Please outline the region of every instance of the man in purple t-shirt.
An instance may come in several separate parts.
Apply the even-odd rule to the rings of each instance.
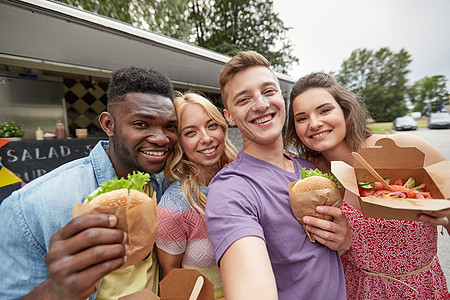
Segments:
[[[300,168],[315,168],[309,161],[297,158],[293,159],[283,154],[282,130],[286,116],[284,99],[281,94],[279,83],[267,60],[255,51],[238,52],[226,65],[220,76],[220,84],[225,116],[230,125],[237,125],[243,138],[243,148],[236,160],[220,171],[209,185],[205,217],[208,233],[215,252],[216,259],[220,266],[225,295],[227,299],[346,299],[345,280],[338,252],[350,248],[351,234],[346,218],[338,208],[322,206],[317,211],[333,216],[333,221],[327,221],[307,216],[303,219],[318,242],[314,243],[309,242],[303,229],[290,210],[288,191],[288,184],[301,178]]]

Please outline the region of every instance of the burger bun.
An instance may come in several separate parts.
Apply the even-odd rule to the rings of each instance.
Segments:
[[[292,188],[292,191],[296,193],[306,192],[314,190],[327,189],[338,189],[338,188],[334,182],[327,178],[320,176],[311,176],[303,179],[298,180]]]
[[[104,193],[97,196],[95,198],[88,202],[89,204],[105,206],[107,207],[126,206],[128,205],[128,208],[132,208],[145,202],[152,200],[145,193],[132,189],[123,188],[123,189],[114,190],[109,192]]]

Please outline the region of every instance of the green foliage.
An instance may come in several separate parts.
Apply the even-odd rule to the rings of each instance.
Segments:
[[[276,13],[273,12],[273,1],[269,0],[234,0],[230,1],[226,0],[216,0],[214,3],[214,9],[212,18],[210,35],[203,41],[199,41],[199,44],[210,49],[227,55],[232,56],[240,51],[249,50],[254,50],[265,56],[271,63],[276,71],[285,72],[293,63],[298,63],[298,59],[292,55],[293,48],[292,44],[288,41],[285,35],[290,28],[286,27]],[[281,44],[279,48],[275,49],[277,44]]]
[[[139,17],[134,11],[136,3],[138,6],[140,1],[135,2],[131,0],[116,0],[112,1],[106,0],[56,0],[63,3],[64,3],[105,16],[131,24],[136,25],[133,21],[138,19]]]
[[[156,33],[172,37],[173,38],[187,42],[189,41],[192,34],[192,29],[194,22],[191,17],[192,11],[189,0],[155,0],[151,1],[137,1],[140,8],[140,14],[142,23],[141,27]]]
[[[433,112],[439,111],[441,105],[447,105],[450,103],[449,98],[449,93],[447,89],[446,82],[447,80],[445,76],[439,75],[429,77],[425,77],[422,79],[415,82],[412,88],[411,95],[412,101],[414,105],[414,111],[422,112],[423,115],[427,114],[428,115]]]
[[[331,174],[321,172],[319,169],[310,169],[302,168],[300,171],[303,179],[308,178],[306,177],[319,176],[324,177],[330,180],[335,183],[338,188],[341,189],[342,187],[341,183],[332,175],[329,175]]]
[[[298,63],[298,59],[292,54],[293,46],[285,34],[290,28],[286,27],[278,16],[273,10],[273,0],[266,0],[233,0],[229,1],[221,0],[156,0],[146,1],[124,0],[58,0],[71,5],[131,24],[142,29],[146,29],[187,42],[191,42],[214,51],[231,56],[240,51],[249,50],[254,50],[265,56],[271,63],[275,70],[284,73],[294,64]]]
[[[7,122],[0,124],[0,138],[20,137],[23,137],[25,134],[23,130],[23,126],[22,125],[18,125],[13,121],[9,122]]]
[[[382,48],[376,51],[365,49],[358,49],[352,52],[351,56],[343,62],[340,71],[335,75],[338,81],[352,91],[360,95],[374,120],[379,121],[391,121],[395,118],[403,115],[407,113],[406,103],[405,102],[409,89],[406,76],[409,72],[407,68],[412,61],[407,51],[403,49],[396,53],[392,52],[387,48]]]
[[[147,173],[133,171],[133,174],[128,174],[127,178],[119,178],[121,179],[116,178],[112,179],[101,184],[99,188],[85,198],[90,201],[99,195],[105,193],[115,190],[126,188],[127,189],[134,189],[142,192],[145,186],[150,179],[150,175]]]

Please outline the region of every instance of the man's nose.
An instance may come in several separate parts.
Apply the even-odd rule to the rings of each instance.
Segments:
[[[255,101],[253,107],[252,107],[254,111],[265,111],[269,106],[269,104],[267,100],[264,96],[260,94],[255,99]]]
[[[165,130],[161,128],[154,128],[150,134],[147,138],[147,140],[151,143],[161,146],[168,144],[170,141],[169,137]]]

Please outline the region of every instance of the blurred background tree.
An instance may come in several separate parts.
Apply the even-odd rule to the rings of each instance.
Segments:
[[[423,79],[416,81],[412,87],[412,93],[411,97],[414,107],[414,111],[420,112],[424,115],[428,115],[433,112],[440,111],[444,105],[450,105],[449,94],[446,85],[446,80],[445,76],[439,75],[429,77],[424,77]]]
[[[348,59],[344,61],[339,71],[335,74],[338,81],[352,91],[360,95],[363,99],[372,117],[376,121],[391,121],[396,117],[404,115],[408,112],[406,105],[406,101],[409,89],[407,82],[408,66],[412,60],[410,56],[406,50],[402,49],[397,53],[392,52],[387,48],[382,48],[377,51],[366,49],[358,49],[353,51]]]
[[[293,46],[285,34],[290,28],[285,26],[283,22],[273,10],[273,0],[214,0],[152,0],[148,1],[126,0],[60,0],[58,1],[128,23],[138,28],[148,30],[187,42],[227,55],[231,56],[240,51],[249,50],[254,50],[265,56],[271,63],[275,70],[286,74],[290,68],[300,60],[292,54]]]
[[[198,44],[207,48],[227,55],[232,56],[243,50],[255,50],[264,56],[269,60],[276,71],[285,73],[294,63],[298,63],[298,59],[292,55],[293,47],[285,34],[290,28],[286,27],[283,22],[273,10],[273,1],[269,0],[216,0],[214,3],[213,15],[211,17],[211,27],[207,37],[203,43],[198,41]],[[274,47],[280,43],[280,47],[276,48]]]

